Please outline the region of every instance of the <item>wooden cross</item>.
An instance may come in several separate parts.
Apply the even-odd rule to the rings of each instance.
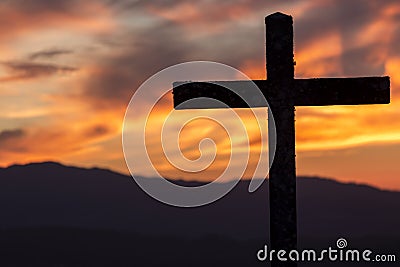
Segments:
[[[300,79],[294,79],[293,28],[293,17],[280,13],[275,13],[265,18],[266,28],[266,44],[267,80],[257,80],[253,81],[261,90],[269,104],[268,117],[273,114],[276,130],[276,150],[269,174],[270,210],[270,231],[271,247],[277,251],[284,248],[287,252],[297,248],[296,195],[295,139],[295,106],[353,105],[366,104],[390,104],[390,77],[342,78]],[[188,100],[200,97],[212,98],[220,101],[232,108],[247,108],[260,107],[256,102],[250,107],[236,93],[226,89],[233,85],[246,87],[247,81],[222,81],[217,84],[209,82],[174,83],[174,106],[176,107]],[[194,106],[183,105],[183,109],[198,108],[220,108],[221,106]],[[296,266],[296,263],[273,262],[273,266]],[[273,127],[270,119],[267,127]]]

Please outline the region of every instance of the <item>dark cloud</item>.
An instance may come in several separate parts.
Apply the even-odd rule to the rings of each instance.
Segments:
[[[46,49],[48,50],[44,50],[33,53],[29,55],[29,59],[34,60],[39,58],[43,58],[47,59],[52,58],[63,55],[72,54],[73,52],[72,50],[62,49]]]
[[[33,1],[19,0],[7,0],[1,2],[1,6],[5,7],[9,7],[24,13],[36,13],[53,12],[62,13],[79,12],[79,5],[83,2],[78,0],[59,0],[55,1],[51,0],[37,0]],[[89,0],[91,2],[95,2],[90,0]]]
[[[0,132],[0,143],[3,143],[13,139],[17,139],[25,136],[26,133],[25,132],[23,129],[14,129],[12,130],[4,130]]]
[[[1,152],[7,152],[5,151],[14,152],[26,152],[26,149],[19,141],[26,137],[26,131],[23,129],[13,129],[11,130],[6,130],[0,131],[0,158],[3,156]]]
[[[374,44],[366,46],[349,49],[343,53],[342,52],[341,58],[343,70],[345,76],[372,76],[383,75],[385,71],[385,63],[384,59],[380,59],[379,55],[385,48],[378,44]]]
[[[295,34],[298,39],[297,46],[301,49],[313,42],[315,39],[320,38],[334,31],[339,33],[344,41],[355,39],[355,34],[359,32],[364,26],[369,24],[380,17],[379,10],[384,7],[386,2],[392,2],[390,1],[382,1],[380,6],[377,10],[374,5],[369,2],[359,0],[347,1],[343,0],[333,1],[325,1],[319,1],[316,5],[309,9],[299,18],[295,19]]]
[[[87,138],[88,137],[97,137],[102,136],[110,132],[110,129],[105,125],[96,125],[87,130],[85,134]]]
[[[391,41],[391,45],[389,48],[389,55],[391,56],[395,56],[399,57],[400,55],[400,16],[397,16],[396,18],[398,22],[397,23],[398,26],[393,34],[393,37]]]
[[[72,72],[77,71],[77,68],[66,66],[62,66],[54,64],[45,64],[28,62],[20,61],[15,61],[11,62],[6,62],[0,63],[3,66],[8,70],[9,75],[4,77],[0,77],[0,81],[4,82],[36,78],[58,74],[68,73]]]
[[[90,74],[90,78],[83,83],[83,94],[88,98],[94,100],[96,104],[108,104],[113,105],[118,104],[127,105],[135,90],[147,79],[159,71],[169,66],[187,61],[206,60],[224,63],[240,69],[245,60],[264,61],[264,32],[262,24],[257,30],[247,28],[236,31],[229,31],[218,36],[211,36],[207,35],[194,39],[189,38],[183,29],[175,27],[170,22],[164,22],[140,31],[128,32],[118,36],[108,36],[114,43],[110,46],[119,52],[117,56],[103,57],[100,62],[96,64],[96,71]],[[125,45],[118,46],[118,42]]]
[[[131,12],[134,10],[143,10],[147,11],[152,8],[156,8],[160,10],[170,10],[184,6],[190,6],[193,10],[197,10],[201,15],[202,21],[210,24],[211,25],[216,22],[226,22],[232,19],[230,16],[232,9],[236,12],[243,11],[239,13],[243,15],[247,14],[249,15],[264,10],[267,12],[273,10],[279,11],[278,7],[282,7],[282,3],[278,1],[241,0],[219,0],[209,1],[205,0],[201,1],[195,1],[189,2],[185,0],[154,0],[150,1],[146,0],[106,0],[106,4],[118,11],[127,12]],[[306,2],[306,0],[286,0],[284,4],[288,5],[292,3],[297,3]],[[187,21],[187,23],[193,23],[193,21]]]
[[[95,65],[95,69],[88,80],[84,81],[82,91],[85,97],[98,105],[113,106],[121,104],[126,105],[134,92],[144,81],[155,73],[168,66],[190,60],[190,56],[195,49],[196,45],[191,45],[185,38],[183,32],[175,28],[162,25],[160,26],[149,27],[142,31],[137,31],[132,32],[128,31],[107,36],[101,36],[101,42],[118,51],[117,55],[112,55],[101,58]],[[113,40],[110,46],[109,40]],[[119,47],[118,43],[124,43]]]

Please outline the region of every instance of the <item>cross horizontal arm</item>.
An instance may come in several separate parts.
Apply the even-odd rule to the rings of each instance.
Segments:
[[[259,81],[234,81],[221,81],[199,82],[175,82],[173,85],[173,92],[174,108],[179,109],[201,109],[222,108],[226,107],[216,102],[219,101],[232,108],[266,107],[265,102],[259,97],[254,97],[254,83],[260,88],[266,86],[267,81],[263,80]],[[201,97],[215,99],[216,101],[210,102],[206,101],[202,102],[185,102],[192,99]],[[243,99],[250,99],[247,104]]]
[[[336,105],[384,104],[390,103],[390,77],[364,77],[362,78],[329,78],[307,79],[294,79],[292,87],[292,94],[287,96],[280,94],[280,88],[276,88],[267,80],[240,81],[196,82],[175,82],[173,91],[174,105],[175,109],[200,109],[223,108],[225,107],[214,102],[194,102],[185,104],[185,101],[201,97],[214,99],[222,102],[232,108],[266,107],[265,101],[254,95],[254,90],[251,90],[255,84],[263,93],[268,102],[281,101],[281,98],[292,98],[295,106],[313,106]],[[250,101],[245,102],[241,96]]]
[[[294,97],[295,106],[313,106],[336,105],[349,105],[372,104],[386,104],[390,103],[390,77],[364,77],[362,78],[333,78],[301,79],[295,80],[294,87],[295,96]]]

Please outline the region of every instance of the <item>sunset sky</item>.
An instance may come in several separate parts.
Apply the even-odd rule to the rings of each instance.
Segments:
[[[400,2],[393,0],[368,1],[354,0],[302,0],[280,1],[232,0],[171,1],[167,0],[146,1],[142,0],[37,0],[33,1],[7,0],[0,2],[0,161],[1,167],[32,162],[55,161],[71,165],[90,167],[97,166],[127,173],[121,142],[122,126],[127,106],[136,89],[152,75],[171,65],[188,61],[203,60],[219,62],[235,67],[253,79],[265,79],[265,16],[278,11],[292,15],[294,19],[296,78],[379,76],[391,76],[391,105],[381,105],[320,107],[296,107],[297,171],[298,175],[315,175],[332,178],[346,182],[367,183],[381,188],[400,190]],[[186,176],[165,163],[156,145],[149,145],[149,152],[162,173],[169,177],[206,180],[222,172],[229,149],[228,138],[222,128],[210,122],[200,121],[183,130],[180,142],[188,158],[199,157],[198,142],[203,138],[213,138],[218,147],[217,160],[208,173]],[[168,94],[153,113],[155,122],[149,130],[149,140],[156,143],[161,119],[172,110],[172,97]],[[244,118],[250,139],[252,157],[257,157],[259,148],[259,134],[254,131],[254,121],[247,111],[239,111],[239,115]],[[137,169],[138,174],[148,176],[147,167]],[[251,175],[252,162],[244,177]]]

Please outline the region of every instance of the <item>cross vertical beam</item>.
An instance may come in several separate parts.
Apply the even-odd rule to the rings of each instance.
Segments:
[[[282,249],[286,251],[297,249],[296,190],[295,143],[294,106],[294,92],[293,88],[294,76],[293,31],[293,17],[278,13],[266,17],[265,21],[266,25],[266,45],[267,79],[273,88],[279,88],[276,93],[278,101],[269,102],[268,116],[270,161],[269,182],[270,220],[270,230],[271,248],[277,251]],[[298,266],[293,262],[288,263],[275,261],[271,266]],[[271,142],[272,134],[271,134],[275,127],[277,133],[275,142]],[[275,157],[273,154],[273,149],[271,145],[276,143]]]

